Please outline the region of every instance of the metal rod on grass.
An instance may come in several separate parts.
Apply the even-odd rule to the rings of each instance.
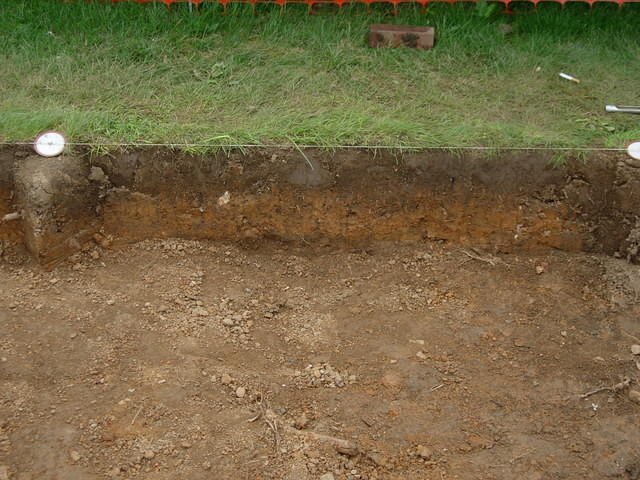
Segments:
[[[640,114],[640,106],[624,106],[610,105],[606,105],[604,110],[608,113],[623,113]]]

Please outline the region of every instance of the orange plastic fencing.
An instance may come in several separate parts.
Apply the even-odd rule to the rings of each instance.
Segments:
[[[114,3],[132,1],[141,4],[156,2],[164,3],[168,6],[175,3],[190,3],[196,6],[206,3],[217,3],[225,7],[231,3],[243,3],[252,5],[261,4],[270,4],[280,6],[287,4],[299,4],[308,5],[310,9],[317,4],[333,4],[340,7],[345,4],[352,3],[357,3],[364,4],[368,6],[375,3],[385,3],[393,5],[395,7],[402,3],[415,3],[420,5],[424,8],[428,3],[454,3],[462,1],[467,2],[475,2],[478,0],[104,0]],[[543,2],[550,2],[559,3],[563,5],[570,2],[579,2],[586,3],[591,6],[595,3],[611,3],[621,6],[626,3],[640,3],[640,0],[491,0],[498,3],[502,3],[508,11],[509,3],[520,2],[527,2],[533,4],[534,7]]]

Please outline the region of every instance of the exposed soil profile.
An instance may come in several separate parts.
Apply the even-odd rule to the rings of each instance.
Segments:
[[[0,225],[0,479],[284,479],[288,480],[423,479],[636,479],[640,474],[640,388],[638,378],[640,271],[633,263],[640,240],[636,226],[638,169],[622,157],[602,156],[555,167],[539,156],[480,158],[425,154],[371,156],[370,152],[306,152],[308,162],[297,152],[268,151],[204,158],[163,151],[122,153],[103,157],[81,155],[43,161],[21,150],[0,151],[0,217],[16,211],[22,217]]]
[[[150,238],[175,237],[247,242],[270,238],[300,243],[342,242],[346,245],[362,245],[372,241],[406,241],[439,240],[507,253],[518,249],[549,248],[634,256],[632,234],[640,201],[638,187],[640,170],[622,155],[597,156],[556,168],[543,155],[526,155],[485,158],[467,155],[458,157],[443,153],[377,154],[362,151],[308,152],[306,159],[297,151],[254,151],[250,153],[196,157],[169,151],[144,151],[98,156],[82,155],[47,160],[27,155],[27,151],[6,151],[1,154],[0,213],[22,208],[24,238],[31,251],[45,264],[52,264],[77,250],[97,232],[118,244]],[[15,221],[3,224],[0,236],[16,239],[20,229]]]

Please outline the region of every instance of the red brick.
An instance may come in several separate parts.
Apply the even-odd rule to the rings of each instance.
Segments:
[[[395,25],[379,24],[372,24],[370,27],[368,41],[369,47],[375,48],[384,47],[391,47],[395,48],[401,46],[426,50],[433,48],[435,35],[434,27],[422,27]]]

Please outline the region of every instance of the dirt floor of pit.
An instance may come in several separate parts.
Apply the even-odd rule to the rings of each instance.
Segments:
[[[20,480],[126,478],[155,479],[515,479],[571,479],[638,478],[640,470],[640,407],[628,392],[638,388],[638,368],[630,349],[640,335],[637,300],[640,287],[638,267],[610,257],[551,251],[544,255],[494,255],[439,243],[376,244],[364,251],[269,243],[251,251],[227,244],[167,239],[143,242],[120,250],[90,248],[51,273],[42,271],[22,252],[8,249],[0,264],[0,477]],[[579,394],[622,381],[627,376],[632,387],[616,392],[604,391],[582,399]],[[338,447],[321,435],[352,442]]]

